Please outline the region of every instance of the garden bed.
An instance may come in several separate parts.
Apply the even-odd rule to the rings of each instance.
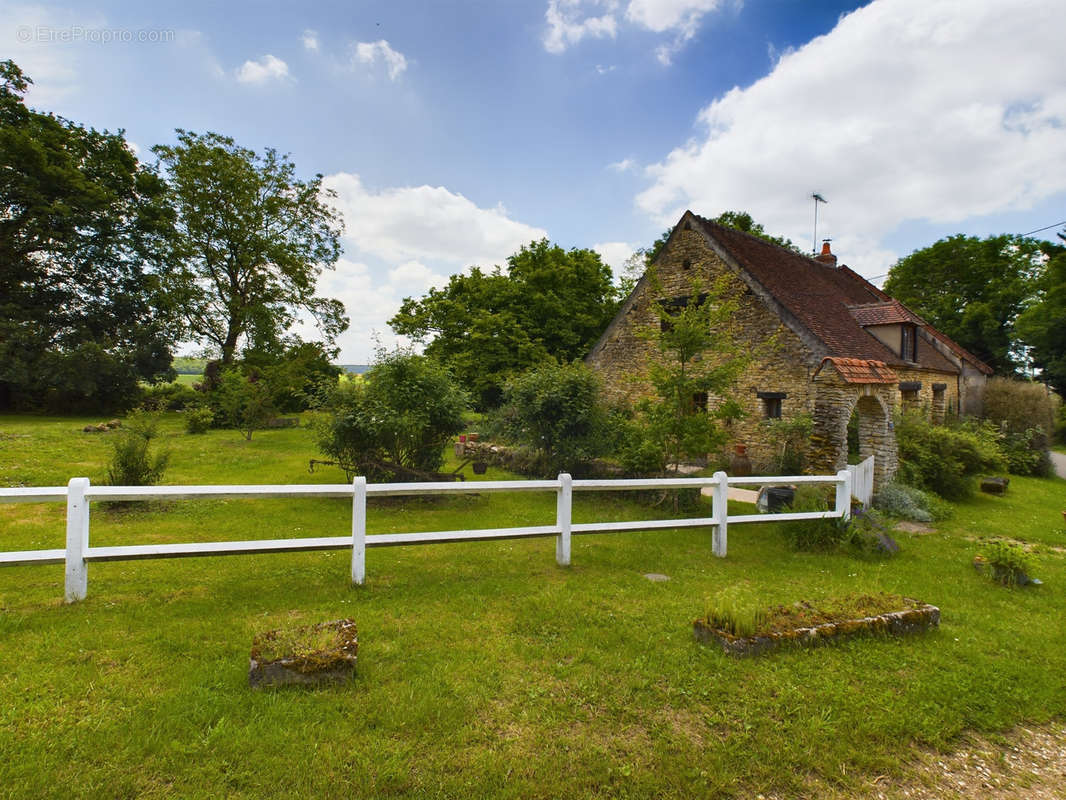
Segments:
[[[251,653],[249,672],[249,685],[253,688],[290,685],[313,685],[333,683],[347,679],[355,669],[358,647],[356,624],[348,618],[287,630],[273,630],[254,637]]]
[[[899,635],[925,631],[939,624],[940,611],[937,607],[897,595],[880,594],[855,596],[821,602],[817,605],[801,601],[790,606],[779,606],[755,614],[748,625],[738,625],[734,616],[710,613],[704,618],[694,620],[694,634],[703,643],[719,643],[727,654],[739,656],[761,654],[783,646],[820,644],[859,634]]]

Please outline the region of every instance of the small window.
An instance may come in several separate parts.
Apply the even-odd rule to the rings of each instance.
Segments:
[[[908,381],[899,383],[899,388],[903,402],[906,404],[911,403],[917,403],[919,399],[919,394],[922,384],[917,381]]]
[[[757,397],[762,400],[766,419],[779,419],[782,415],[782,400],[788,396],[783,392],[757,392]]]
[[[917,362],[917,343],[914,325],[905,324],[901,326],[901,357],[908,361]]]
[[[682,270],[690,270],[692,263],[690,259],[685,259],[682,263]]]
[[[692,402],[692,408],[695,413],[706,413],[708,410],[708,392],[698,392],[693,395]]]

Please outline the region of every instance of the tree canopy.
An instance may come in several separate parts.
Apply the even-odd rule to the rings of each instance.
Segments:
[[[891,270],[884,286],[885,291],[905,304],[1001,374],[1012,375],[1024,362],[1024,349],[1014,327],[1018,316],[1035,298],[1048,255],[1057,248],[1047,242],[1007,234],[980,238],[960,234],[948,237],[898,260]]]
[[[406,298],[397,314],[388,322],[395,332],[422,341],[429,339],[425,353],[447,365],[458,380],[474,394],[482,408],[498,405],[505,380],[550,357],[564,363],[583,356],[612,318],[619,302],[610,271],[596,252],[586,249],[565,250],[542,239],[524,247],[508,258],[506,271],[497,266],[490,273],[474,267],[469,274],[454,275],[444,289],[433,289],[420,299]]]
[[[161,264],[172,230],[164,186],[155,173],[139,164],[122,135],[86,128],[68,120],[27,108],[22,98],[31,82],[12,61],[0,62],[0,408],[50,407],[57,410],[100,409],[122,406],[136,393],[139,381],[169,378],[173,332],[160,278],[151,266]]]
[[[233,362],[239,342],[246,340],[259,349],[274,347],[292,325],[301,309],[314,316],[328,344],[348,326],[341,302],[315,296],[317,279],[323,268],[332,268],[339,256],[340,215],[323,200],[331,195],[321,187],[321,174],[307,181],[297,179],[293,162],[269,147],[262,156],[236,144],[232,138],[213,133],[199,134],[178,129],[178,145],[153,147],[164,169],[177,222],[173,259],[183,267],[174,277],[181,294],[181,309],[190,333],[219,350],[224,366]]]
[[[1037,280],[1037,299],[1018,317],[1015,327],[1020,337],[1029,346],[1033,365],[1041,369],[1044,378],[1060,395],[1066,397],[1066,248],[1049,261],[1043,273]]]

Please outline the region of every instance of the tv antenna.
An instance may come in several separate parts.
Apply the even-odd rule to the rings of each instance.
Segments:
[[[812,254],[817,254],[817,227],[818,207],[819,203],[826,204],[828,201],[823,198],[819,193],[814,193],[810,196],[814,199],[814,232],[812,242]]]

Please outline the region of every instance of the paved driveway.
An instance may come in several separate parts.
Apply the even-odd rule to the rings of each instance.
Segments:
[[[1050,455],[1055,471],[1059,477],[1066,478],[1066,454],[1053,451],[1051,451]]]

